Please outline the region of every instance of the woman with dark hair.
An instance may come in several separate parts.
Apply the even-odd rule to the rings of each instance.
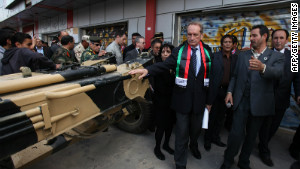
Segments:
[[[174,84],[175,77],[173,72],[169,71],[154,77],[154,83],[153,87],[154,91],[154,96],[153,103],[154,101],[155,120],[157,128],[155,134],[156,145],[154,149],[154,153],[158,159],[162,160],[166,159],[160,148],[163,135],[165,134],[165,138],[163,146],[164,150],[171,154],[174,154],[174,150],[169,146],[169,142],[172,131],[173,126],[175,119],[175,113],[170,109],[171,97]],[[164,43],[161,48],[161,58],[164,62],[171,54],[172,50],[174,46],[168,43]]]

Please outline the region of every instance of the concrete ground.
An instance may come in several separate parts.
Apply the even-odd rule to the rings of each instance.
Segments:
[[[154,133],[148,132],[138,135],[128,133],[120,130],[114,127],[110,127],[108,132],[101,133],[90,139],[84,140],[68,147],[52,155],[41,161],[35,163],[27,168],[28,169],[92,169],[174,169],[175,167],[173,156],[162,150],[166,157],[165,161],[158,160],[153,153],[154,143]],[[288,152],[288,147],[291,142],[293,136],[293,132],[283,130],[279,130],[271,142],[270,147],[275,165],[272,169],[288,169],[294,161],[290,156]],[[199,147],[202,154],[202,159],[200,160],[195,159],[189,151],[187,169],[197,169],[201,168],[208,169],[219,169],[223,159],[224,148],[222,148],[212,145],[212,148],[210,152],[206,152],[203,147],[203,138],[202,135],[199,139]],[[255,148],[250,159],[251,163],[250,165],[252,169],[270,169],[272,168],[263,164],[258,157],[258,151],[256,147]],[[224,130],[222,133],[222,140],[226,142],[228,133]],[[170,144],[171,147],[174,147],[174,133],[173,133]],[[231,169],[237,169],[236,163]]]

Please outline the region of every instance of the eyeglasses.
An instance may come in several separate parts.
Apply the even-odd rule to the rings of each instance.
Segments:
[[[100,46],[102,44],[96,43],[98,44],[92,43],[96,46]]]

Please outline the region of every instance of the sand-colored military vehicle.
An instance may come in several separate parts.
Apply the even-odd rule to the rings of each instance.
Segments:
[[[145,131],[148,127],[150,114],[149,106],[144,97],[149,85],[148,79],[140,80],[136,76],[128,75],[130,70],[146,66],[152,64],[152,58],[138,58],[128,63],[118,65],[106,64],[107,59],[95,61],[90,61],[83,63],[83,66],[71,66],[67,70],[43,73],[44,72],[26,72],[26,68],[22,68],[23,72],[0,77],[0,168],[18,168],[26,166],[32,162],[47,156],[79,140],[91,137],[99,132],[106,131],[109,125],[114,124],[127,131],[138,133]]]

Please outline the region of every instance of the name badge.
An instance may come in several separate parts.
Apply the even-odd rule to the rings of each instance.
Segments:
[[[182,78],[178,77],[176,77],[175,82],[175,84],[182,87],[186,87],[187,85],[187,79]]]
[[[206,78],[204,80],[204,86],[208,87],[209,85],[209,80],[210,79]]]

